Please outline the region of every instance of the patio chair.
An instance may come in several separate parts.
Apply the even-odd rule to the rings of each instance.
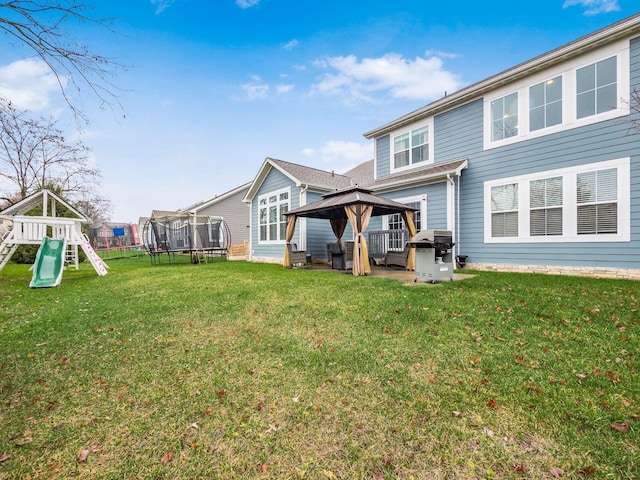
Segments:
[[[327,259],[329,264],[333,268],[340,269],[344,269],[344,266],[340,266],[343,264],[344,253],[341,249],[339,243],[327,243]]]
[[[295,265],[300,264],[311,264],[312,260],[311,251],[309,250],[298,250],[296,243],[291,243],[286,246],[289,250],[291,264]]]
[[[387,251],[385,258],[385,267],[389,267],[391,265],[400,266],[398,267],[406,268],[407,264],[407,260],[410,248],[405,246],[404,250],[400,251],[395,250],[391,250]]]

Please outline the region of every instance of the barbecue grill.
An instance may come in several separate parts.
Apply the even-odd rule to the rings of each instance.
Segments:
[[[445,279],[453,280],[452,248],[455,244],[452,240],[452,232],[444,230],[425,230],[416,234],[413,240],[407,243],[410,247],[415,247],[416,252],[415,276],[414,281],[422,280],[434,283],[438,280]]]

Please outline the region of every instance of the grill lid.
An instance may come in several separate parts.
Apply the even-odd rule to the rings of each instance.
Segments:
[[[446,248],[450,248],[454,245],[451,231],[439,230],[425,230],[417,233],[412,241],[408,242],[409,246],[420,247],[431,247],[435,245]]]

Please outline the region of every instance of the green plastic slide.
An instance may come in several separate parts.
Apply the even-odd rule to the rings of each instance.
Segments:
[[[55,287],[61,283],[64,264],[64,258],[66,247],[66,239],[52,239],[45,236],[37,253],[33,271],[33,276],[30,284],[30,288],[36,288]]]

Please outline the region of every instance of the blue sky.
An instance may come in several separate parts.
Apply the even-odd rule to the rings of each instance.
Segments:
[[[638,12],[637,0],[442,1],[420,0],[377,1],[343,0],[87,0],[93,17],[112,18],[113,33],[86,25],[69,25],[70,36],[86,44],[91,50],[128,66],[116,78],[124,111],[100,109],[88,94],[81,98],[90,122],[81,135],[103,175],[101,192],[113,202],[113,220],[134,222],[154,209],[174,210],[219,195],[253,179],[267,156],[340,173],[373,157],[373,143],[363,138],[363,133],[462,88]],[[52,77],[24,49],[0,48],[0,91],[20,107],[44,115],[57,115],[60,126],[74,135],[75,124],[66,110]]]

